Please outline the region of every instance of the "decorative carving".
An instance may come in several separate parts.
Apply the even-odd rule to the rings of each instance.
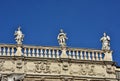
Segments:
[[[88,75],[93,76],[97,75],[95,74],[95,70],[94,70],[95,68],[96,67],[92,65],[92,67],[91,65],[89,69],[91,70],[88,71]]]
[[[108,72],[110,74],[115,73],[115,70],[114,66],[108,65],[106,67],[107,74]]]
[[[88,66],[84,67],[83,65],[80,65],[81,71],[80,69],[80,74],[85,75],[87,74]]]
[[[81,64],[79,65],[74,65],[70,67],[70,74],[76,74],[83,75],[96,76],[103,76],[104,78],[105,74],[104,73],[95,71],[95,66],[93,65],[85,64]]]
[[[50,66],[50,73],[55,73],[60,74],[61,72],[60,68],[61,70],[61,65],[59,64],[54,65]]]
[[[4,71],[9,71],[14,72],[15,70],[13,67],[9,68],[5,68],[4,66]]]
[[[80,69],[79,66],[75,65],[77,66],[73,65],[71,65],[70,72],[70,74],[79,74],[80,73]]]
[[[91,65],[91,66],[86,64],[83,66],[84,65],[80,65],[81,70],[80,68],[80,74],[84,75],[95,76],[96,74],[94,70],[94,69],[95,66]]]
[[[24,61],[24,71],[27,72],[27,61]]]
[[[62,67],[62,68],[64,71],[68,71],[70,64],[67,62],[63,62]]]
[[[22,65],[22,60],[17,60],[16,63],[16,68],[21,69],[22,69],[23,63]]]
[[[35,65],[35,72],[39,73],[43,72],[41,73],[49,73],[50,72],[50,68],[49,63],[45,62],[36,62]]]
[[[4,67],[3,66],[5,61],[4,60],[0,60],[0,71],[3,71]]]
[[[2,69],[3,72],[6,71],[14,72],[15,71],[15,67],[13,65],[16,63],[12,60],[8,62],[9,61],[5,61],[7,62],[3,61],[4,63],[4,67],[3,65]],[[6,67],[6,64],[9,64],[10,66],[11,67]]]

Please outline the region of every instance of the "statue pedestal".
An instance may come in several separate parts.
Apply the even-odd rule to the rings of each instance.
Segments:
[[[66,47],[62,47],[62,53],[60,57],[61,58],[68,58],[67,54],[66,53]]]
[[[104,60],[107,61],[112,61],[112,51],[106,51],[104,52],[105,56]]]
[[[19,45],[17,48],[17,50],[15,54],[16,56],[20,56],[24,53],[22,53],[22,49]]]

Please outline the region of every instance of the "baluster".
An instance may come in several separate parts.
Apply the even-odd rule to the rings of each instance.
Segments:
[[[14,56],[15,55],[14,51],[14,47],[12,47],[11,52],[11,56]]]
[[[2,47],[0,47],[0,55],[2,55]]]
[[[32,56],[31,55],[31,51],[29,47],[28,49],[28,57]]]
[[[51,58],[53,58],[53,49],[51,49]]]
[[[44,57],[43,53],[43,49],[40,50],[41,57]]]
[[[95,60],[95,56],[93,51],[92,54],[92,60]]]
[[[77,49],[76,54],[76,58],[79,59],[80,58],[79,55],[79,51]]]
[[[39,49],[37,47],[36,52],[36,57],[39,57]]]
[[[71,53],[69,49],[68,52],[68,58],[70,58]]]
[[[10,47],[8,47],[7,54],[7,56],[10,56]]]
[[[47,49],[44,49],[44,57],[47,58]]]
[[[56,50],[56,58],[59,58],[59,50]]]
[[[52,53],[52,57],[55,58],[55,50],[53,48]]]
[[[91,60],[90,53],[88,50],[88,60]]]
[[[85,50],[84,53],[84,59],[87,60],[87,55]]]
[[[35,57],[35,48],[32,48],[32,56]]]
[[[24,50],[24,56],[27,56],[27,52],[25,47]]]
[[[102,58],[102,53],[100,51],[99,57],[100,61],[104,60]]]
[[[51,49],[49,49],[48,52],[48,57],[51,58]]]
[[[72,53],[73,59],[76,59],[75,50],[73,50],[73,55]]]
[[[81,49],[80,53],[80,57],[82,61],[83,59],[83,51]]]
[[[96,60],[100,60],[98,58],[98,52],[96,52]]]
[[[7,55],[6,54],[6,49],[7,48],[3,47],[3,56]]]

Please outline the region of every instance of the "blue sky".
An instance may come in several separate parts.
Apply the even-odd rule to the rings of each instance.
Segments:
[[[59,32],[60,29],[62,29],[66,32],[69,39],[67,40],[67,44],[69,47],[90,48],[101,49],[101,44],[100,39],[103,35],[103,32],[106,32],[111,38],[111,50],[113,50],[113,57],[114,61],[118,63],[120,66],[120,43],[119,45],[120,39],[120,0],[0,0],[0,43],[11,43],[15,44],[14,36],[14,32],[20,24],[22,28],[22,30],[25,35],[24,42],[22,43],[27,44],[35,45],[50,46],[59,46],[57,40],[57,36]]]

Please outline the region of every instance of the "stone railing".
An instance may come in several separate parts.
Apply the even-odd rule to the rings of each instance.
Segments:
[[[9,44],[0,44],[0,56],[15,56],[16,51],[17,49],[16,50],[16,45],[11,45],[13,44],[9,45],[11,44],[7,45]]]
[[[61,49],[58,47],[51,47],[37,46],[28,46],[24,45],[23,48],[23,55],[25,56],[32,57],[36,57],[49,58],[59,58],[59,57],[61,53]]]
[[[100,61],[104,60],[104,52],[100,50],[86,49],[72,48],[68,48],[67,51],[68,57],[70,58],[84,60],[96,60]]]
[[[0,44],[0,56],[19,56],[17,53],[18,50],[21,51],[20,56],[30,57],[34,57],[49,58],[62,58],[61,55],[64,54],[66,55],[65,59],[66,58],[73,59],[88,60],[93,60],[100,61],[107,60],[105,59],[105,55],[104,51],[101,50],[87,49],[73,48],[69,48],[63,49],[60,47],[51,47],[39,46],[35,46],[21,45],[23,46],[16,45]],[[18,47],[20,48],[22,49],[18,49]],[[64,53],[63,52],[64,50]]]

